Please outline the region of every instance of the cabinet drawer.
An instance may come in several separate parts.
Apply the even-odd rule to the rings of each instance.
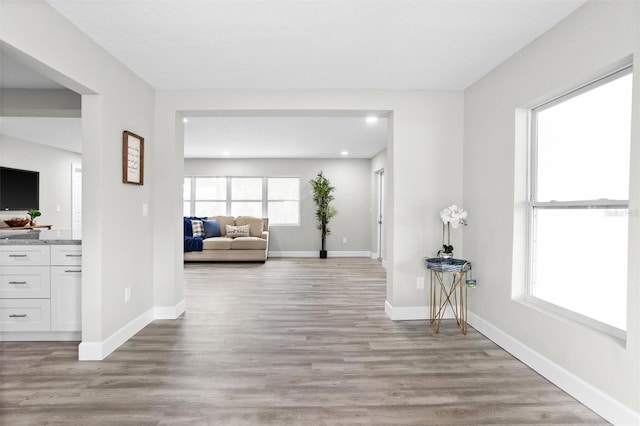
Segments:
[[[81,265],[82,261],[82,249],[80,245],[51,245],[51,265]]]
[[[50,268],[47,266],[30,266],[26,267],[20,266],[0,266],[0,298],[50,298]]]
[[[50,253],[49,246],[37,245],[25,245],[23,246],[0,246],[0,266],[14,266],[37,265],[50,265]]]
[[[7,332],[20,331],[50,331],[50,301],[47,299],[4,299],[0,301],[0,331]]]

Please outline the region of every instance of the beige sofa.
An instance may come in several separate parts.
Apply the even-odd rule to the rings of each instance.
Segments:
[[[193,251],[184,253],[184,261],[266,261],[268,253],[268,218],[260,218],[244,216],[240,216],[236,218],[229,216],[215,216],[207,218],[210,220],[219,220],[221,237],[204,238],[203,243],[203,251]],[[249,225],[249,236],[229,237],[227,234],[227,225],[234,226],[238,226]]]

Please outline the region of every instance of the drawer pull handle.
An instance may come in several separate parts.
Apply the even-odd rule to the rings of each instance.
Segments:
[[[8,316],[11,318],[23,318],[27,317],[27,314],[22,314],[20,315],[16,314],[12,314]]]
[[[82,257],[82,255],[80,254],[67,254],[64,256],[69,257]]]
[[[68,273],[80,273],[83,271],[79,270],[66,270],[63,272]]]
[[[20,258],[27,257],[27,254],[10,254],[9,257]]]
[[[27,284],[27,281],[10,281],[9,284],[18,285],[23,284]]]

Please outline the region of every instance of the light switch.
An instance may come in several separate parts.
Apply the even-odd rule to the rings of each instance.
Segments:
[[[148,216],[149,212],[149,208],[148,203],[143,203],[142,206],[142,215],[144,216]]]

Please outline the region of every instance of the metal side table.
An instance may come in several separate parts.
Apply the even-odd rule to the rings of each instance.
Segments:
[[[467,272],[473,267],[469,261],[461,259],[425,258],[425,265],[430,271],[430,323],[435,324],[435,333],[439,332],[440,325],[445,313],[447,307],[451,308],[458,325],[465,336],[467,332],[467,291],[466,280]]]

